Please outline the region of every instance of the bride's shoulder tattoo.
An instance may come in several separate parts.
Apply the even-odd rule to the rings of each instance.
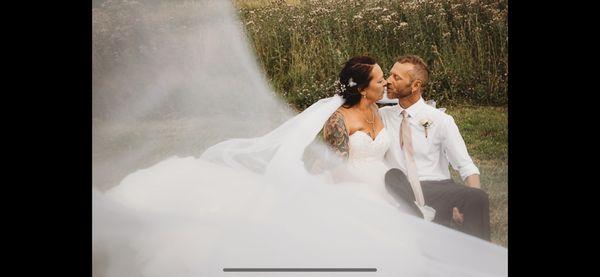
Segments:
[[[329,118],[324,127],[323,134],[325,142],[337,153],[344,158],[348,158],[349,154],[349,136],[347,130],[345,126],[343,114],[337,110],[333,115]]]

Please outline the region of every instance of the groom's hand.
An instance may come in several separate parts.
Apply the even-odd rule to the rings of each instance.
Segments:
[[[453,220],[457,223],[462,225],[464,221],[464,214],[460,213],[457,207],[454,207],[453,210]]]

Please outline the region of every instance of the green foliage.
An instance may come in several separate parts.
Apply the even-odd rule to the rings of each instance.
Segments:
[[[332,95],[331,86],[336,79],[343,63],[352,56],[367,54],[375,57],[386,73],[399,55],[416,54],[428,62],[433,72],[426,96],[443,105],[464,103],[482,105],[503,106],[507,104],[508,49],[507,22],[507,0],[468,1],[459,0],[381,1],[376,0],[366,1],[327,0],[311,1],[247,1],[237,0],[237,6],[251,43],[274,89],[299,110],[306,108],[318,99]]]

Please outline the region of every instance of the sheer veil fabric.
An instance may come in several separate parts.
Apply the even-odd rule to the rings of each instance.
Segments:
[[[507,276],[507,249],[403,213],[403,208],[386,201],[378,171],[386,170],[380,165],[371,165],[354,179],[337,182],[327,165],[313,173],[310,161],[318,160],[328,164],[340,165],[327,148],[315,140],[327,119],[343,102],[339,96],[322,99],[298,115],[278,98],[268,86],[246,40],[242,27],[230,2],[204,0],[158,2],[106,1],[94,4],[93,17],[93,116],[93,275],[99,276],[224,276],[223,268],[375,268],[379,276]],[[314,272],[310,276],[336,276],[342,273]],[[239,273],[235,276],[254,276],[258,273]],[[368,148],[367,142],[353,142]]]

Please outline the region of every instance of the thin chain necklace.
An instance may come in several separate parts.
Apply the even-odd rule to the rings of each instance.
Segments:
[[[364,112],[363,115],[363,117],[367,123],[371,125],[371,129],[373,133],[374,136],[375,134],[375,115],[371,110],[372,116],[372,120],[370,121],[364,116]]]

